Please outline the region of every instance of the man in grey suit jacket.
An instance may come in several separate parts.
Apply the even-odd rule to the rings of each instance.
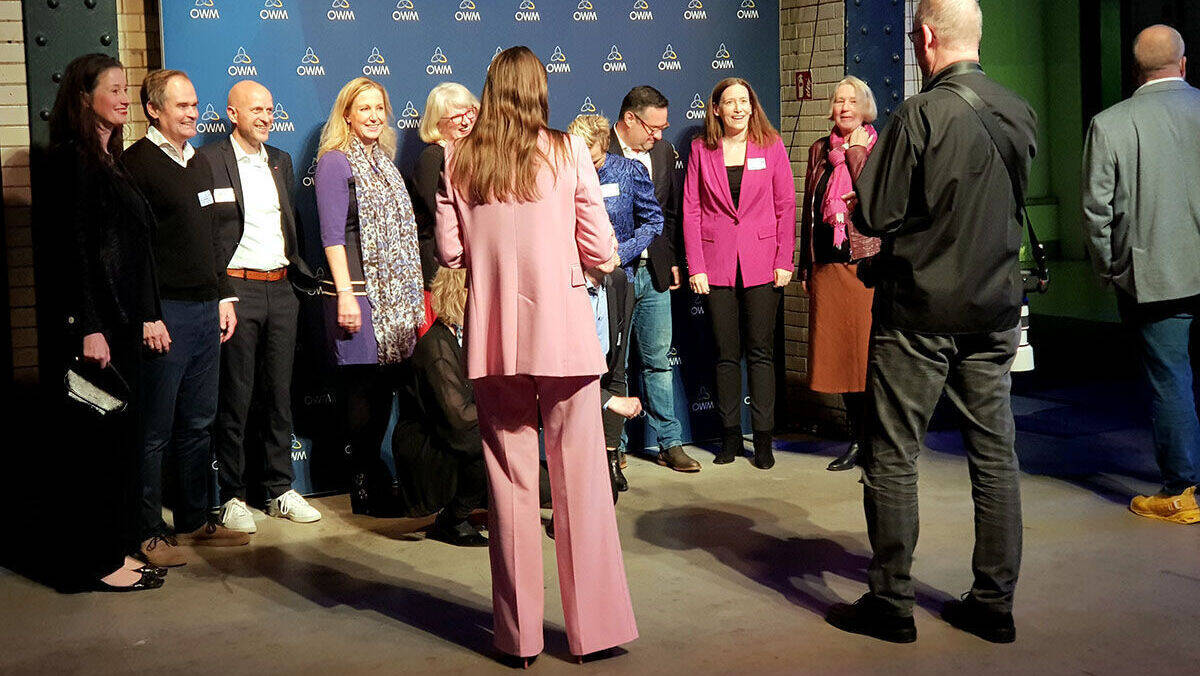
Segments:
[[[1134,497],[1129,508],[1138,515],[1178,523],[1200,523],[1195,491],[1200,477],[1200,428],[1192,386],[1193,376],[1188,349],[1190,328],[1200,303],[1200,91],[1184,82],[1186,62],[1182,37],[1172,27],[1157,25],[1144,29],[1135,40],[1134,52],[1142,84],[1131,97],[1096,115],[1091,124],[1084,153],[1083,207],[1088,249],[1098,275],[1116,288],[1121,319],[1133,330],[1139,342],[1144,371],[1152,393],[1152,419],[1156,457],[1164,478],[1160,494]]]

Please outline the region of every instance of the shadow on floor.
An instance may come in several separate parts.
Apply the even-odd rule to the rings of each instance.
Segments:
[[[779,521],[782,512],[726,503],[702,507],[688,507],[659,510],[642,515],[636,522],[636,538],[655,546],[678,551],[697,549],[708,552],[713,558],[750,580],[778,593],[790,602],[822,617],[832,604],[854,599],[840,599],[824,582],[824,573],[830,573],[866,585],[870,556],[852,534],[825,531],[808,522],[802,510],[798,519],[795,505],[779,503],[780,508],[788,513],[787,523],[806,536],[781,537],[758,530]],[[917,581],[917,604],[934,613],[940,612],[942,605],[954,597]]]

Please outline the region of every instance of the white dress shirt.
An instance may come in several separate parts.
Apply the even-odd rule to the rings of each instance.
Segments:
[[[232,135],[229,140],[232,145],[238,168],[242,191],[244,211],[244,225],[242,237],[228,267],[264,271],[288,266],[282,227],[282,219],[278,189],[269,166],[266,148],[262,145],[256,154],[246,153]]]
[[[615,125],[611,131],[617,139],[623,155],[625,158],[639,161],[646,167],[648,174],[652,180],[653,174],[652,161],[650,152],[645,150],[635,150],[630,147],[619,134]],[[639,257],[644,260],[649,258],[648,248],[642,251]]]
[[[146,138],[160,148],[169,157],[175,162],[181,166],[186,168],[188,163],[195,153],[195,148],[185,139],[182,154],[179,149],[165,137],[157,127],[150,125],[146,134]]]
[[[1170,81],[1182,81],[1185,79],[1181,76],[1172,76],[1170,77],[1158,78],[1150,80],[1146,82],[1142,85],[1138,87],[1139,91],[1142,88],[1161,82]]]

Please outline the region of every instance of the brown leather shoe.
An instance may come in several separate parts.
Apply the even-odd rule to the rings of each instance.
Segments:
[[[656,460],[658,464],[668,467],[676,471],[691,473],[701,471],[701,464],[687,454],[681,446],[674,446],[660,452]]]
[[[208,523],[194,531],[176,536],[179,544],[185,546],[207,546],[222,547],[247,545],[250,541],[250,535],[244,532],[236,531],[214,523]]]
[[[158,536],[154,536],[142,542],[139,548],[142,560],[152,565],[160,567],[175,567],[184,565],[188,562],[185,553],[178,545],[174,538]]]

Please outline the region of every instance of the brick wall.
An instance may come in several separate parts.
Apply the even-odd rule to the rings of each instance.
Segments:
[[[801,204],[808,149],[818,138],[828,133],[830,126],[827,102],[834,86],[845,76],[844,44],[845,24],[844,0],[780,0],[781,78],[781,132],[789,150],[796,181],[797,205]],[[808,300],[798,283],[793,283],[786,289],[784,301],[785,365],[789,406],[787,416],[779,425],[811,430],[840,431],[843,419],[840,397],[815,393],[808,389]],[[813,100],[799,102],[795,86],[795,73],[811,69],[813,78]]]
[[[124,132],[127,145],[141,138],[147,132],[147,122],[140,104],[140,87],[148,71],[161,67],[161,47],[159,31],[159,13],[158,0],[117,0],[119,58],[126,68],[131,102],[129,121]]]
[[[8,291],[14,380],[21,384],[34,383],[37,377],[37,350],[31,221],[31,197],[29,161],[29,123],[26,84],[22,6],[21,0],[0,0],[0,159],[4,208],[5,238],[8,274]]]

